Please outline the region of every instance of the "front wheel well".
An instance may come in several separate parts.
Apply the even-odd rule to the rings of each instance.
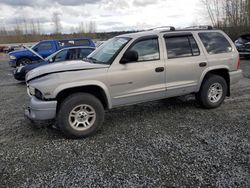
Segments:
[[[20,64],[20,60],[25,59],[29,59],[27,60],[33,61],[28,57],[20,57],[17,59],[16,60],[17,65]]]
[[[204,78],[203,81],[208,77],[213,75],[217,75],[222,77],[224,78],[226,82],[228,87],[226,96],[230,96],[230,80],[229,71],[226,69],[215,69],[217,70],[212,70],[208,72],[207,73]]]
[[[56,98],[58,102],[58,107],[64,99],[72,94],[77,93],[88,93],[93,95],[100,100],[106,110],[109,106],[108,105],[108,100],[106,95],[104,91],[101,87],[92,85],[91,86],[87,86],[77,87],[66,89],[57,94]]]

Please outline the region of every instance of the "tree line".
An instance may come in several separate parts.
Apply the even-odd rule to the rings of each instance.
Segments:
[[[28,20],[24,18],[20,20],[16,21],[12,29],[6,29],[4,26],[0,27],[0,43],[16,43],[33,42],[41,40],[50,39],[55,38],[56,39],[60,38],[85,37],[97,38],[103,40],[105,40],[119,34],[127,33],[130,31],[96,33],[97,27],[95,21],[84,21],[80,22],[78,26],[70,28],[70,34],[62,34],[63,29],[62,27],[60,15],[58,12],[54,12],[52,16],[51,22],[53,26],[54,31],[50,34],[44,34],[45,32],[43,29],[42,24],[40,20],[28,19]],[[241,33],[250,32],[250,0],[201,0],[205,8],[213,26],[224,30],[234,41]]]
[[[51,23],[53,27],[53,32],[50,34],[44,34],[45,32],[43,29],[42,24],[40,20],[31,19],[27,19],[23,18],[23,19],[16,20],[16,23],[12,24],[14,25],[12,29],[8,28],[7,30],[4,26],[0,26],[0,43],[16,43],[35,42],[40,40],[53,39],[69,38],[76,37],[87,37],[96,38],[96,23],[93,21],[84,21],[80,22],[78,27],[72,27],[70,30],[70,34],[64,34],[62,33],[63,29],[61,22],[60,15],[58,12],[54,12],[52,16]]]
[[[202,0],[203,3],[208,13],[210,20],[214,27],[222,29],[229,34],[229,35],[234,41],[237,37],[237,36],[241,34],[241,33],[250,32],[250,0]]]

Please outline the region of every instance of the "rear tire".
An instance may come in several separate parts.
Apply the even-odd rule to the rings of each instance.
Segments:
[[[59,110],[57,114],[57,125],[62,132],[63,132],[66,137],[71,138],[82,138],[90,136],[98,130],[102,124],[104,120],[104,108],[102,104],[99,99],[92,95],[87,93],[76,93],[66,98],[60,105]]]
[[[212,75],[207,76],[203,82],[200,89],[199,93],[196,94],[196,99],[202,106],[203,107],[208,109],[215,108],[219,107],[222,103],[224,100],[226,96],[228,86],[224,78],[220,76],[211,74]]]

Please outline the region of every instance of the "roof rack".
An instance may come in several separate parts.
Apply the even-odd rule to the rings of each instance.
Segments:
[[[171,26],[160,26],[162,27],[157,27],[149,29],[149,31],[154,30],[158,30],[171,31],[175,31],[176,30],[175,27]],[[168,30],[165,30],[166,29]]]
[[[213,27],[209,25],[200,25],[198,26],[191,26],[183,28],[185,29],[198,29],[205,30],[203,29],[208,30],[213,30]]]

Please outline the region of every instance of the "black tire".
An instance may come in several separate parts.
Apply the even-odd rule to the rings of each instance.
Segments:
[[[220,106],[224,100],[226,96],[228,88],[227,84],[224,78],[220,76],[216,75],[210,74],[204,80],[202,84],[199,92],[195,95],[196,97],[197,102],[201,104],[202,107],[209,109],[216,108]],[[215,100],[213,103],[209,98],[209,89],[216,84],[218,84],[221,86],[222,92],[221,97],[218,93],[218,101]]]
[[[32,61],[28,58],[22,58],[18,60],[16,65],[17,67],[21,65],[21,64],[24,65],[30,64]]]
[[[102,124],[104,120],[104,108],[102,104],[99,99],[92,95],[87,93],[75,93],[66,98],[59,106],[59,109],[57,115],[57,125],[66,137],[71,138],[82,138],[90,136],[98,130]],[[95,115],[95,119],[90,127],[84,130],[75,130],[79,128],[73,128],[69,121],[71,121],[69,116],[72,111],[79,105],[86,105],[92,107],[93,110],[94,108]],[[77,120],[76,117],[75,120]],[[84,124],[81,125],[84,126]],[[84,128],[83,126],[82,129]]]

